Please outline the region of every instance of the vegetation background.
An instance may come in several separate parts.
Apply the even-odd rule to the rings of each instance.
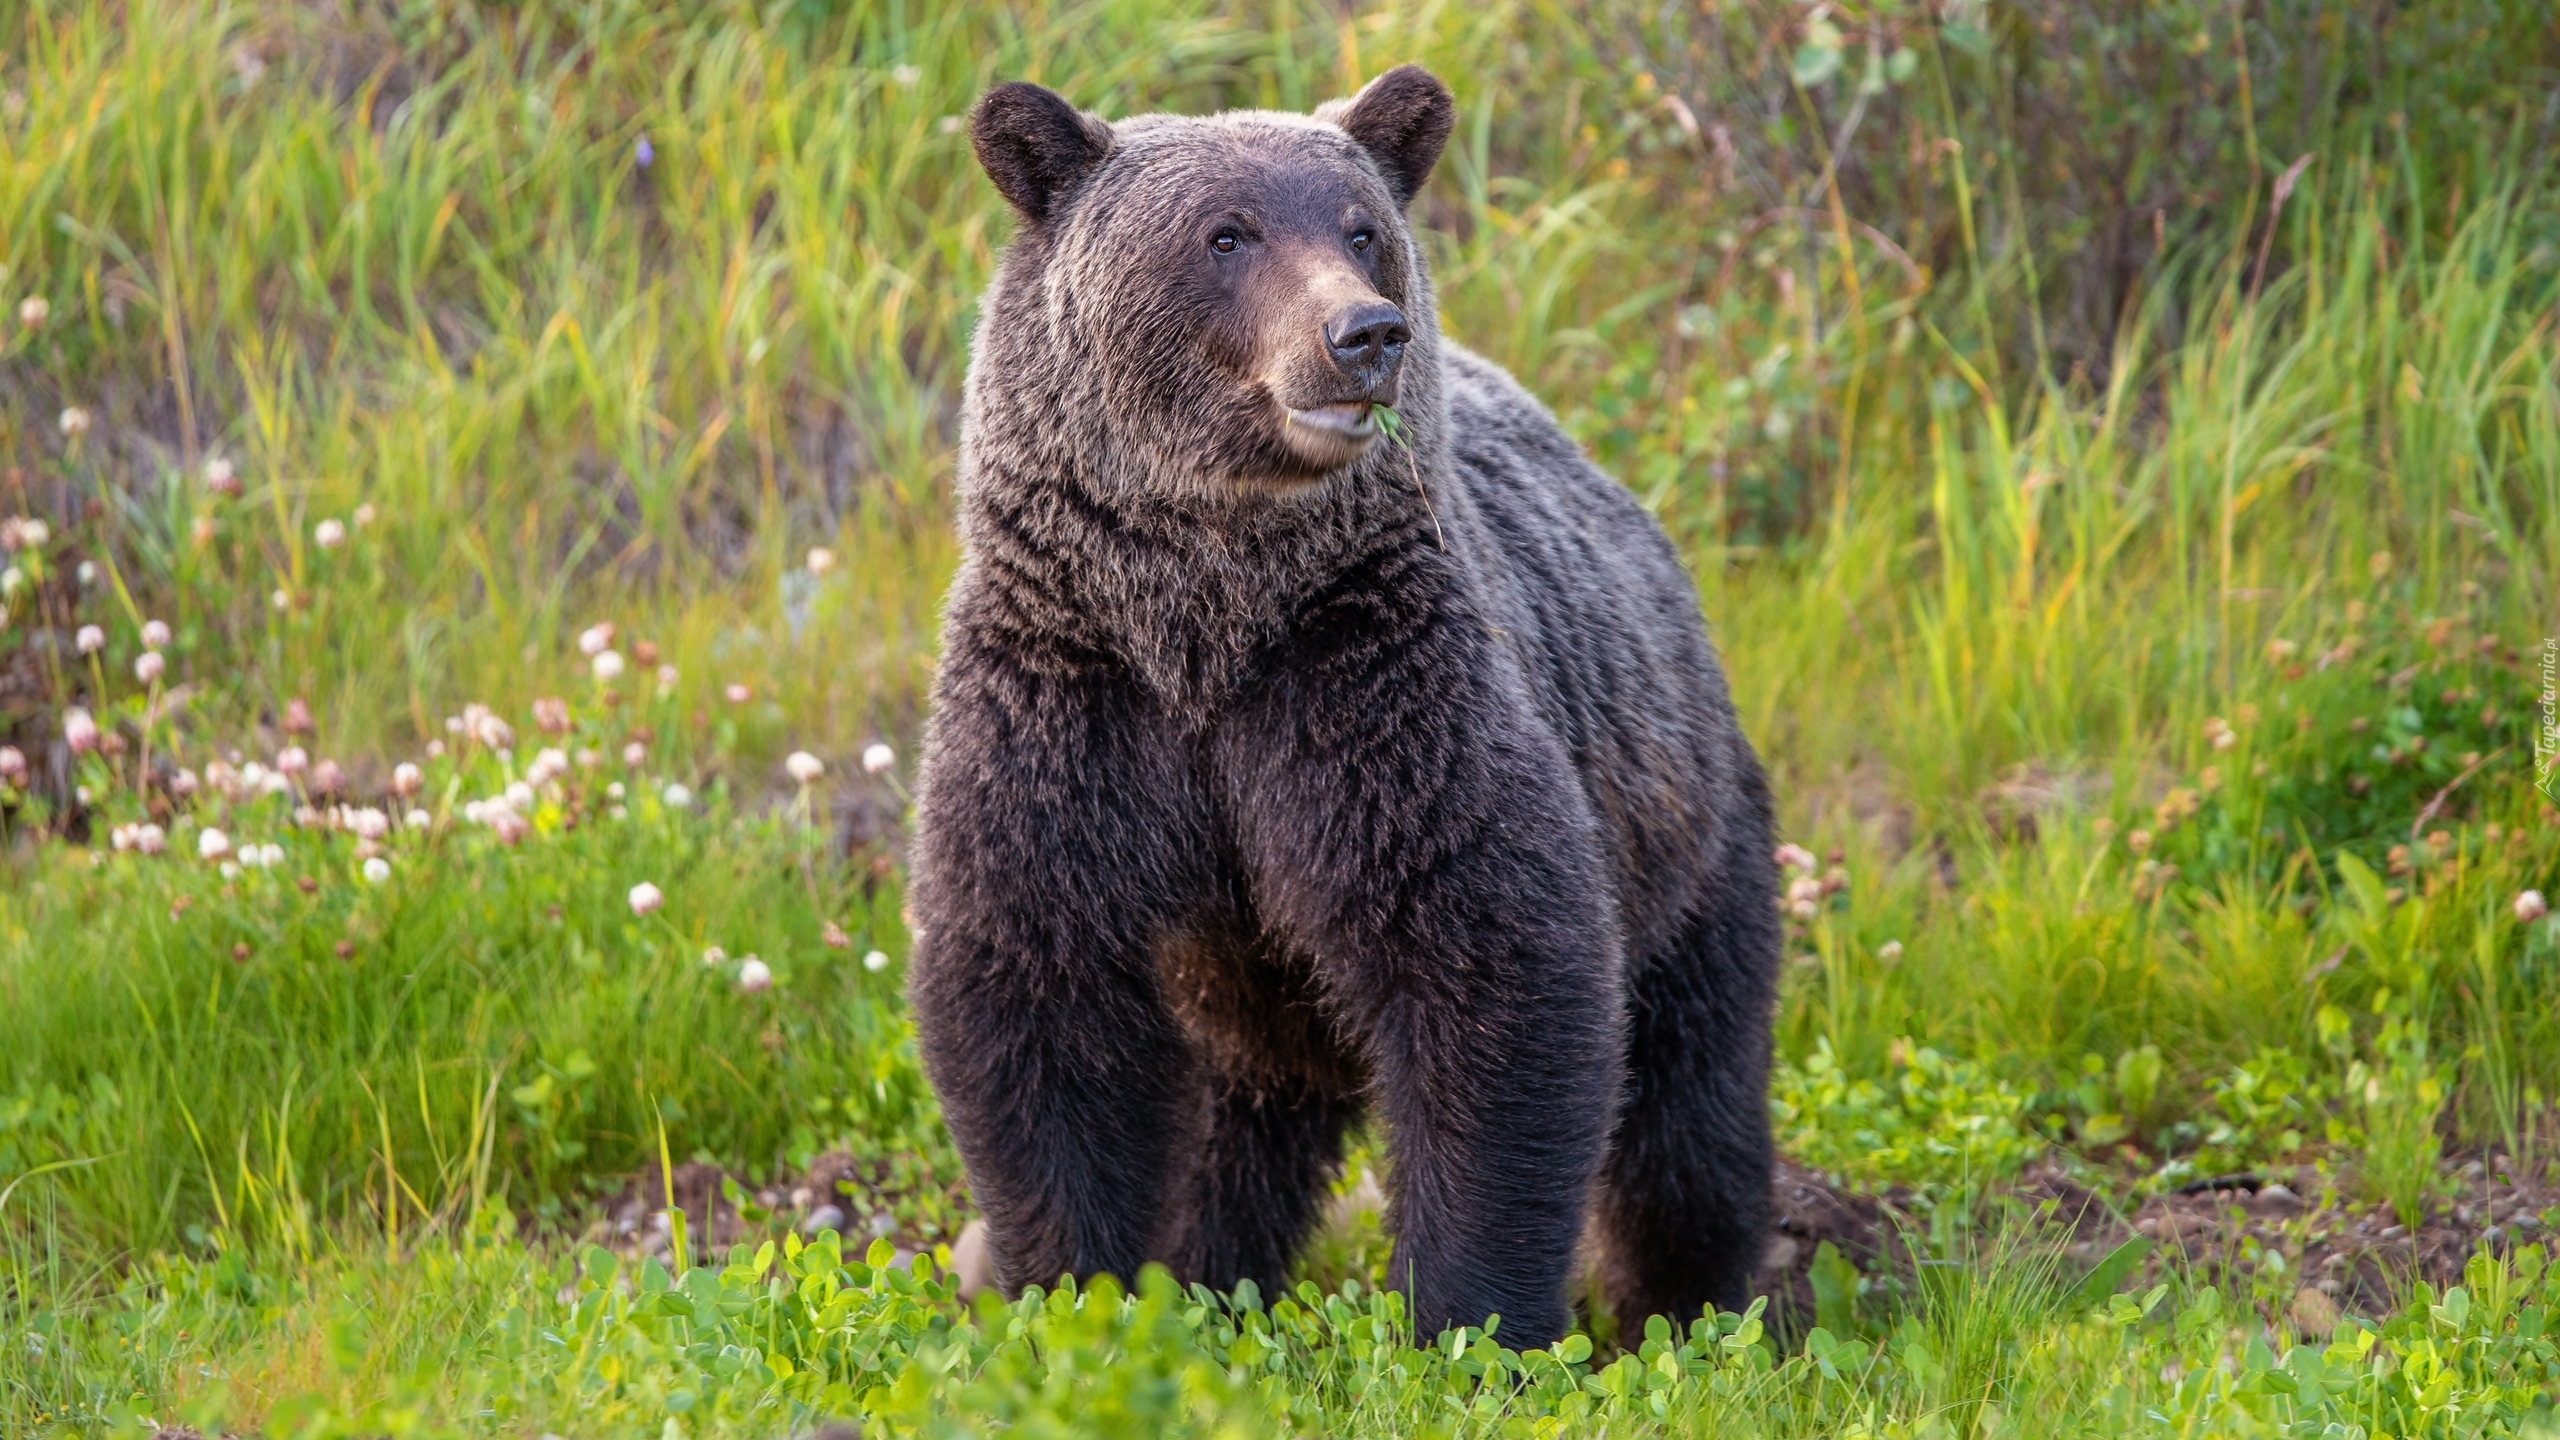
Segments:
[[[2560,815],[2536,769],[2560,605],[2560,22],[2537,0],[1318,4],[175,4],[0,0],[0,719],[9,842],[0,892],[0,1429],[783,1434],[836,1414],[896,1433],[1417,1432],[2516,1434],[2555,1393],[2543,1252],[2489,1244],[2464,1285],[2314,1325],[2283,1266],[2171,1272],[2137,1302],[2001,1217],[2006,1177],[2052,1163],[2129,1204],[2218,1172],[2299,1173],[2416,1226],[2457,1206],[2465,1160],[2542,1184],[2560,1075],[2560,935],[2539,908],[2560,869]],[[1008,229],[958,120],[992,81],[1032,77],[1104,114],[1312,104],[1408,59],[1451,79],[1465,119],[1421,201],[1449,332],[1515,369],[1681,541],[1800,844],[1778,1103],[1792,1152],[1852,1187],[1900,1187],[1932,1265],[1829,1279],[1817,1338],[1738,1317],[1523,1358],[1484,1334],[1404,1335],[1370,1222],[1327,1238],[1302,1297],[1234,1313],[1157,1285],[978,1312],[833,1240],[709,1265],[678,1229],[645,1260],[595,1219],[633,1176],[686,1156],[785,1184],[831,1149],[862,1167],[838,1220],[912,1248],[947,1242],[968,1210],[901,1015],[898,834],[950,537],[950,431],[975,299]]]

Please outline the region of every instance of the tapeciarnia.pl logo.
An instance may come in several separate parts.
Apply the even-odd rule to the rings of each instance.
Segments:
[[[2544,640],[2541,653],[2540,723],[2535,736],[2536,786],[2547,800],[2560,802],[2560,636]]]

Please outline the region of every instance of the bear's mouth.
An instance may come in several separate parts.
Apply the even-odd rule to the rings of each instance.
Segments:
[[[1302,408],[1283,405],[1288,423],[1292,428],[1302,427],[1327,436],[1348,440],[1369,440],[1378,434],[1375,406],[1367,402],[1341,402]]]

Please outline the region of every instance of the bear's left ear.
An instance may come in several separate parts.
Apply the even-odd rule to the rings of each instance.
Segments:
[[[1455,124],[1454,99],[1446,86],[1419,65],[1405,64],[1374,79],[1336,113],[1330,105],[1317,113],[1351,134],[1376,163],[1401,205],[1408,204],[1427,180]]]
[[[1033,83],[1013,82],[992,88],[977,104],[969,124],[976,156],[996,187],[1027,223],[1039,225],[1049,220],[1057,207],[1110,152],[1116,136],[1106,121],[1080,111],[1062,97]]]

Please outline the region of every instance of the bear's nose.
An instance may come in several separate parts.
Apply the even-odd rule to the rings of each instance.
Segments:
[[[1325,325],[1325,337],[1337,365],[1351,376],[1375,387],[1393,377],[1411,333],[1399,308],[1390,302],[1379,299],[1352,304],[1337,312]]]

